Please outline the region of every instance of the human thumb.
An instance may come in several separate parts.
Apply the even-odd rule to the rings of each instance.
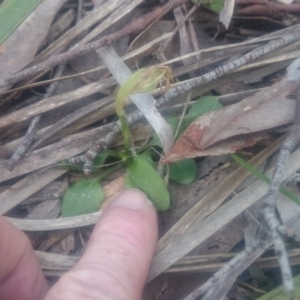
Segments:
[[[157,239],[157,218],[155,210],[142,192],[133,189],[124,192],[110,205],[106,209],[102,217],[96,226],[87,245],[85,252],[83,256],[76,266],[62,276],[58,282],[50,289],[45,299],[48,300],[71,300],[83,299],[87,300],[91,299],[112,300],[139,300],[147,277],[150,263],[154,253]]]

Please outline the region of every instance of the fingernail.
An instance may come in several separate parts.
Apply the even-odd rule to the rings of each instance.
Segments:
[[[139,210],[143,208],[144,206],[149,205],[149,201],[151,203],[147,198],[147,197],[144,193],[139,190],[135,189],[132,189],[125,191],[117,197],[117,199],[111,204],[115,207],[119,207],[126,208],[134,210]]]

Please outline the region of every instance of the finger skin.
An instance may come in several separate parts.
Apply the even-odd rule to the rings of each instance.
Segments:
[[[154,253],[157,239],[157,217],[154,207],[145,201],[146,197],[142,192],[133,189],[124,192],[119,196],[115,202],[106,209],[104,215],[96,226],[88,243],[84,254],[79,263],[70,271],[63,275],[57,284],[52,287],[47,295],[46,300],[67,300],[71,299],[75,300],[79,299],[94,300],[98,299],[105,300],[140,300],[142,292],[148,273],[150,263]]]
[[[26,235],[11,224],[4,218],[0,216],[0,300],[39,300],[43,299],[48,290],[48,286],[42,273],[39,265],[29,240]]]

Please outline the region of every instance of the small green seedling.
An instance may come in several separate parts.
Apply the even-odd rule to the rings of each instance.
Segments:
[[[124,104],[129,95],[133,94],[138,93],[148,92],[156,88],[158,83],[166,82],[166,90],[170,89],[169,88],[172,77],[171,68],[163,66],[159,66],[157,67],[152,67],[140,69],[127,79],[127,80],[120,88],[116,96],[115,105],[115,109],[116,113],[120,120],[122,133],[124,138],[125,152],[127,154],[129,153],[129,149],[131,145],[131,137],[128,123],[124,114]]]
[[[121,122],[121,129],[124,139],[124,151],[119,152],[110,150],[105,150],[98,155],[94,162],[93,171],[98,171],[99,167],[106,163],[107,159],[112,157],[117,160],[119,164],[101,172],[102,176],[92,179],[88,179],[82,180],[74,184],[66,193],[63,200],[62,211],[63,216],[72,216],[97,211],[99,208],[104,198],[103,192],[100,183],[101,179],[105,177],[105,173],[110,172],[115,168],[126,166],[127,170],[125,178],[125,186],[129,188],[133,187],[138,188],[145,192],[158,211],[162,211],[167,210],[170,206],[170,197],[165,182],[154,168],[154,163],[151,157],[154,152],[147,151],[153,147],[157,147],[162,148],[161,143],[156,133],[150,142],[136,152],[133,148],[133,143],[126,117],[123,111],[124,103],[129,95],[136,93],[148,92],[156,88],[157,85],[165,81],[165,89],[169,88],[172,75],[171,70],[167,67],[149,67],[151,68],[142,69],[133,74],[120,88],[116,96],[115,108],[118,116]],[[199,99],[192,105],[184,119],[182,120],[179,135],[181,135],[192,122],[198,117],[210,111],[222,108],[218,98],[210,96]],[[193,159],[186,159],[170,164],[169,178],[174,181],[183,184],[191,183],[195,178],[197,174],[197,165]],[[179,118],[172,117],[165,120],[171,125],[175,133],[179,123]]]
[[[127,165],[126,182],[127,187],[135,187],[144,191],[153,203],[157,210],[164,211],[170,207],[170,199],[168,191],[163,180],[155,170],[151,164],[141,156],[134,154],[131,157],[129,153],[130,148],[133,144],[128,123],[123,110],[125,101],[130,94],[148,92],[156,88],[157,85],[166,82],[166,90],[169,88],[172,77],[171,69],[169,67],[159,66],[141,69],[133,74],[120,88],[116,96],[115,107],[116,112],[121,122],[121,129],[124,139],[124,150],[126,158],[125,161]]]

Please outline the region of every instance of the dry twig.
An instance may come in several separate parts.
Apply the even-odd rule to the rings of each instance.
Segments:
[[[37,138],[36,133],[35,135],[41,116],[42,115],[38,115],[33,118],[24,137],[22,141],[10,159],[6,162],[6,167],[9,171],[13,171],[14,168],[17,163],[25,154],[33,143]],[[58,81],[53,81],[47,89],[47,91],[42,99],[50,98],[54,93],[58,84]],[[66,63],[62,63],[64,64],[59,65],[54,75],[53,80],[61,77],[66,67]],[[79,23],[81,19],[81,14],[79,13],[82,9],[82,2],[83,1],[79,0],[78,5],[78,13],[76,23]]]
[[[226,295],[238,275],[246,268],[273,243],[275,248],[282,274],[283,284],[288,292],[292,292],[294,289],[293,279],[286,249],[282,236],[286,234],[286,230],[276,215],[276,197],[283,177],[283,173],[289,157],[291,153],[300,142],[300,107],[299,90],[300,84],[295,81],[296,73],[299,72],[300,59],[296,59],[290,66],[288,75],[290,79],[291,89],[287,97],[297,100],[296,105],[294,123],[288,135],[280,149],[280,151],[273,174],[271,183],[266,196],[263,201],[261,209],[261,213],[270,231],[266,232],[265,227],[261,224],[254,242],[249,245],[226,265],[212,276],[206,283],[195,290],[187,297],[183,300],[191,300],[203,295],[202,300],[217,299],[223,299]]]
[[[287,97],[291,97],[296,100],[296,105],[294,123],[289,133],[280,150],[275,169],[273,174],[272,179],[267,196],[264,200],[262,207],[262,214],[270,230],[272,235],[276,253],[277,254],[282,274],[283,283],[287,291],[290,292],[294,290],[293,280],[287,254],[282,236],[286,234],[285,226],[282,226],[276,215],[276,197],[282,180],[282,176],[288,159],[291,153],[300,142],[300,105],[299,92],[300,84],[295,82],[292,93]],[[300,62],[300,58],[294,62]],[[299,72],[298,67],[297,70]]]
[[[300,32],[295,32],[278,39],[270,42],[251,51],[237,59],[213,70],[199,77],[193,79],[171,88],[167,93],[157,100],[156,105],[158,107],[163,105],[169,102],[176,97],[195,88],[205,84],[225,75],[229,74],[240,67],[257,59],[262,56],[275,50],[299,40],[300,38]],[[83,155],[69,159],[69,162],[76,164],[84,163],[94,158],[96,154],[107,148],[107,147],[117,135],[120,131],[121,125],[119,121],[117,121],[108,125],[108,131],[106,135],[94,143],[93,147]],[[139,110],[127,116],[128,123],[131,124],[141,119],[143,115]]]
[[[24,70],[17,73],[0,79],[0,87],[4,87],[15,83],[21,80],[29,78],[37,74],[42,71],[46,70],[55,66],[66,62],[77,57],[85,54],[102,47],[118,40],[129,35],[137,33],[152,23],[152,22],[166,13],[170,10],[189,1],[190,0],[175,0],[177,1],[170,0],[169,2],[153,11],[133,21],[124,27],[120,30],[114,33],[105,36],[95,41],[82,45],[76,47],[64,53],[51,57],[45,61],[34,66]]]
[[[10,159],[8,159],[6,163],[6,167],[9,171],[13,171],[14,168],[17,163],[24,155],[36,138],[36,134],[37,126],[39,122],[40,118],[40,116],[35,116],[37,117],[34,117],[30,124],[26,133],[21,143],[13,154]]]

